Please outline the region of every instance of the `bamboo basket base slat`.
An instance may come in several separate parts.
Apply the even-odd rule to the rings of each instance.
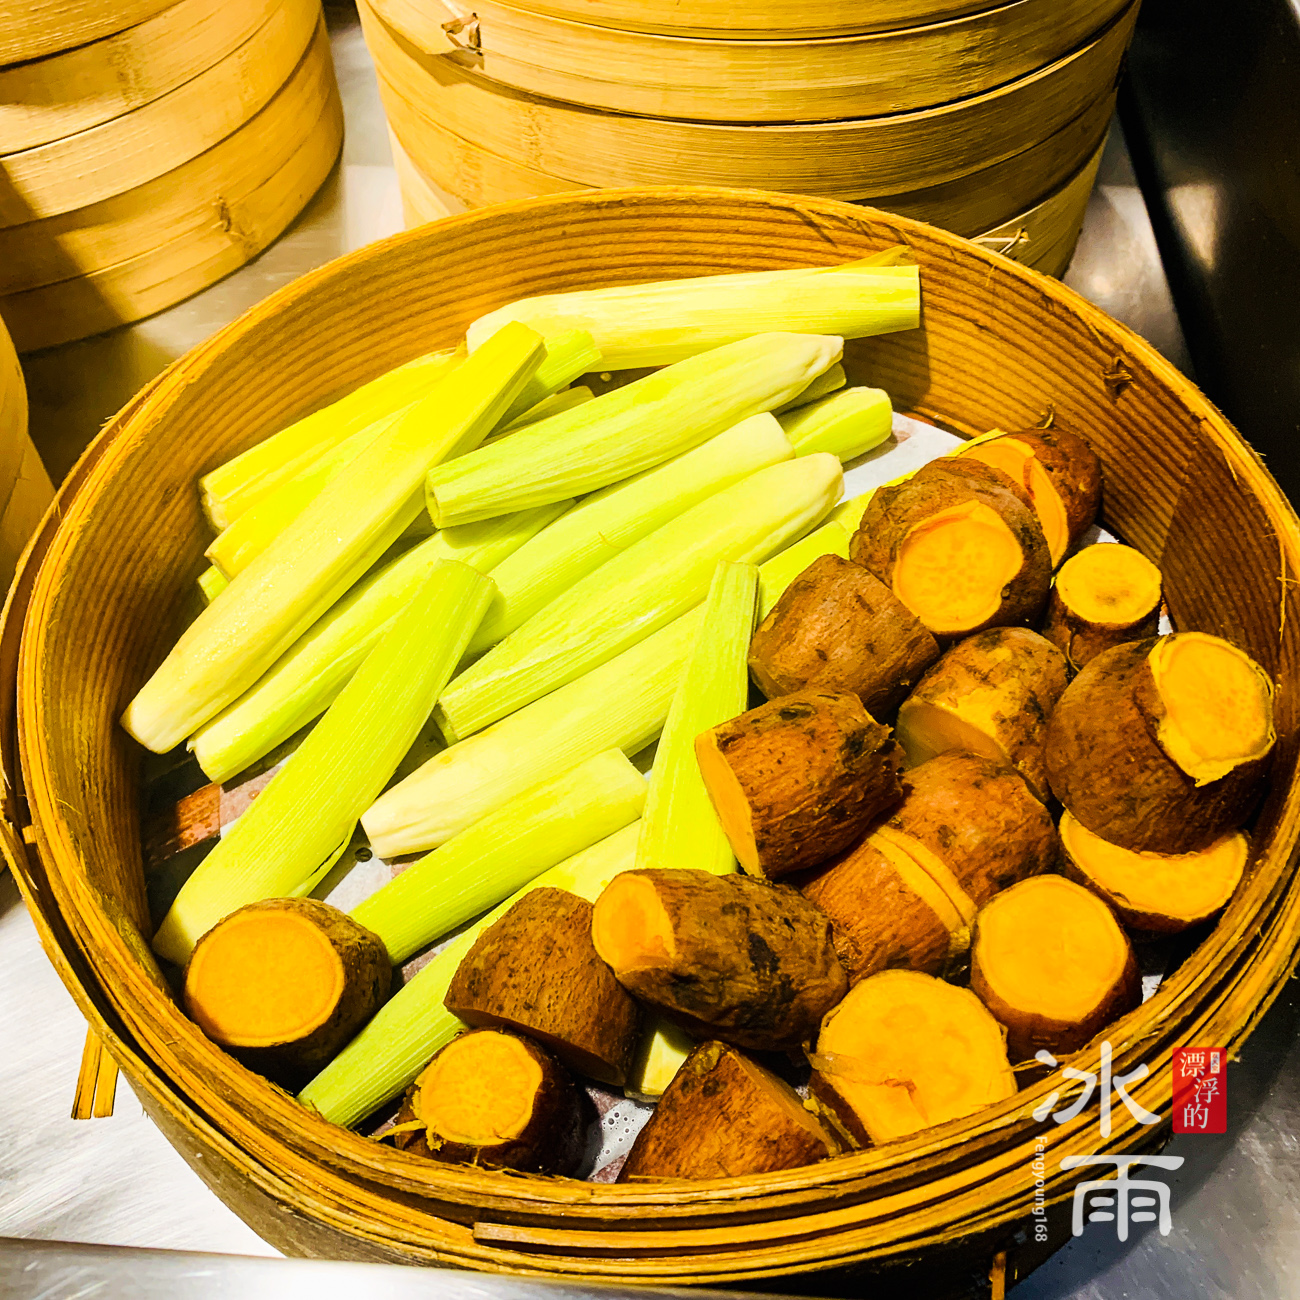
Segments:
[[[102,39],[147,21],[167,9],[176,0],[5,0],[0,6],[0,66],[36,59]]]
[[[359,9],[390,120],[396,120],[404,103],[411,108],[397,128],[412,158],[420,157],[415,138],[424,121],[522,167],[592,187],[691,182],[744,185],[854,199],[921,189],[946,183],[1016,156],[1045,140],[1078,117],[1083,108],[1111,91],[1137,13],[1131,5],[1098,37],[1058,62],[988,93],[925,111],[822,123],[734,125],[609,113],[511,90],[439,58],[423,55],[360,0]]]
[[[136,187],[188,161],[232,133],[268,102],[298,63],[320,18],[320,0],[279,0],[262,26],[225,58],[173,90],[97,126],[53,142],[0,157],[0,227],[16,225],[73,210]]]
[[[886,1264],[973,1242],[990,1257],[1024,1225],[1029,1164],[1042,1152],[1047,1200],[1058,1203],[1088,1171],[1061,1171],[1062,1156],[1151,1149],[1169,1128],[1145,1129],[1120,1107],[1109,1138],[1098,1136],[1095,1108],[1064,1124],[1037,1124],[1030,1114],[1057,1082],[1048,1078],[966,1120],[805,1169],[709,1184],[610,1185],[525,1177],[422,1161],[329,1125],[219,1051],[181,1014],[149,953],[140,856],[138,761],[115,718],[172,639],[208,534],[192,486],[197,476],[336,393],[457,336],[481,312],[523,295],[692,274],[840,262],[904,241],[922,267],[922,328],[852,343],[845,353],[850,377],[884,386],[900,410],[963,433],[1036,424],[1045,412],[1095,445],[1107,474],[1106,526],[1161,564],[1173,623],[1233,637],[1279,682],[1272,791],[1253,829],[1253,868],[1215,928],[1148,1002],[1106,1029],[1117,1074],[1149,1066],[1130,1091],[1139,1104],[1167,1115],[1171,1051],[1188,1042],[1214,1042],[1232,1053],[1288,978],[1300,940],[1300,887],[1290,866],[1299,840],[1300,594],[1277,576],[1300,567],[1300,523],[1261,463],[1206,400],[1145,343],[1059,284],[926,225],[832,201],[755,192],[678,188],[578,192],[470,212],[389,239],[303,277],[176,363],[100,435],[38,539],[39,568],[21,573],[0,640],[0,665],[16,676],[21,773],[6,745],[6,790],[23,788],[30,828],[9,821],[0,837],[57,942],[56,964],[167,1132],[227,1201],[278,1244],[300,1251],[632,1282],[722,1283],[782,1278],[834,1267]],[[1070,1062],[1097,1071],[1097,1040]],[[40,862],[25,864],[24,831],[34,839]],[[11,735],[10,706],[0,705],[0,734]]]
[[[1107,27],[1128,0],[1021,0],[949,21],[887,32],[817,40],[707,40],[620,30],[550,18],[492,0],[475,5],[473,24],[466,26],[459,0],[369,0],[376,14],[426,59],[454,62],[510,88],[562,101],[617,112],[702,121],[749,122],[821,121],[908,112],[979,95],[1055,62]]]
[[[252,36],[269,18],[280,0],[178,0],[159,15],[115,35],[43,59],[0,68],[0,156],[25,150],[69,136],[120,116],[181,85],[219,62]]]
[[[289,225],[325,180],[340,150],[343,116],[334,83],[327,35],[322,24],[294,76],[263,111],[212,151],[218,158],[198,160],[145,186],[136,203],[142,232],[156,229],[160,213],[170,212],[162,241],[122,260],[33,288],[0,294],[0,312],[21,352],[53,346],[132,322],[179,302],[240,267],[263,250]],[[45,261],[56,264],[70,257],[68,246],[51,248]],[[86,253],[71,240],[73,255]],[[0,231],[0,250],[7,232]]]

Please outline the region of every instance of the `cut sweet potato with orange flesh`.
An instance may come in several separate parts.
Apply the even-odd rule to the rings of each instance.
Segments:
[[[1249,841],[1242,832],[1229,832],[1202,851],[1183,854],[1161,854],[1134,851],[1109,843],[1084,827],[1067,811],[1059,824],[1068,875],[1104,899],[1125,925],[1137,930],[1163,934],[1176,933],[1209,919],[1227,904],[1240,881],[1249,856]]]
[[[1110,842],[1137,851],[1176,854],[1199,851],[1245,822],[1259,796],[1274,740],[1271,684],[1261,668],[1228,642],[1202,633],[1183,633],[1122,645],[1096,656],[1079,674],[1059,700],[1049,725],[1045,755],[1052,792],[1083,826]]]
[[[727,1044],[715,1041],[701,1044],[685,1060],[634,1143],[618,1176],[619,1183],[655,1179],[700,1179],[734,1177],[801,1167],[839,1154],[844,1148],[831,1128],[806,1106],[790,1086]]]
[[[897,801],[902,791],[897,774],[903,757],[888,728],[872,719],[855,695],[808,690],[781,697],[699,735],[695,748],[703,780],[730,844],[745,872],[774,879],[815,865],[844,850],[864,833],[871,821]]]
[[[638,1040],[642,1014],[633,999],[615,978],[592,944],[592,904],[566,891],[542,887],[526,895],[477,939],[455,972],[444,1000],[447,1009],[471,1026],[515,1030],[541,1042],[573,1070],[617,1087],[624,1083]]]
[[[770,699],[811,688],[855,693],[873,717],[893,710],[940,652],[936,640],[910,610],[873,573],[837,555],[824,555],[816,560],[787,588],[753,636],[749,656],[750,675]]]
[[[393,972],[382,940],[337,909],[311,899],[270,899],[240,908],[208,931],[196,944],[186,968],[183,999],[187,1012],[210,1037],[250,1067],[288,1086],[308,1079],[341,1049],[386,1001]]]
[[[951,749],[978,753],[1016,769],[1040,799],[1046,800],[1050,793],[1043,754],[1048,720],[1068,681],[1068,665],[1061,650],[1036,633],[1024,628],[996,628],[971,636],[951,647],[927,672],[900,708],[895,733],[913,767]]]
[[[971,960],[971,988],[1008,1032],[1008,1051],[1013,1062],[1031,1060],[1040,1049],[1059,1055],[1077,1051],[1107,1025],[1141,1001],[1140,975],[1130,942],[1107,905],[1093,893],[1063,877],[1049,874],[1025,881],[1003,892],[983,909],[976,921]]]
[[[905,796],[884,827],[912,838],[943,863],[976,906],[981,907],[998,892],[1024,878],[1055,868],[1059,859],[1059,838],[1048,811],[1014,770],[972,753],[949,751],[904,773]]]
[[[1026,430],[979,440],[954,454],[979,460],[1002,470],[1028,492],[1045,533],[1054,566],[1058,565],[1082,534],[1094,521],[1100,506],[1102,479],[1100,461],[1084,439],[1065,430]]]
[[[931,461],[905,482],[875,491],[851,544],[851,559],[876,574],[935,636],[952,638],[995,626],[1025,624],[1037,618],[1047,598],[1052,565],[1047,544],[1026,490],[1000,470],[968,456]]]
[[[444,1162],[465,1163],[560,1175],[572,1174],[581,1162],[585,1133],[584,1097],[571,1077],[547,1051],[528,1039],[495,1030],[474,1030],[461,1035],[441,1050],[408,1090],[393,1140],[399,1148]]]
[[[739,875],[719,876],[696,870],[650,869],[620,873],[605,889],[594,908],[590,935],[597,951],[626,990],[687,1031],[757,1050],[781,1050],[799,1045],[813,1033],[821,1017],[845,993],[848,979],[835,951],[831,923],[825,914],[793,888]],[[643,942],[647,933],[664,936],[664,941]]]
[[[917,971],[889,970],[861,981],[823,1021],[813,1062],[812,1089],[860,1142],[882,1144],[970,1114],[1013,1095],[1018,1089],[1004,1046],[1004,1031],[973,993]]]
[[[831,918],[836,950],[853,983],[888,968],[905,968],[941,975],[969,945],[969,923],[941,886],[912,856],[877,832],[822,869],[802,886],[803,893]]]
[[[1117,645],[1155,635],[1158,628],[1162,581],[1159,569],[1137,550],[1117,543],[1085,547],[1065,563],[1057,573],[1042,634],[1063,651],[1073,668],[1080,669],[1098,654]]]

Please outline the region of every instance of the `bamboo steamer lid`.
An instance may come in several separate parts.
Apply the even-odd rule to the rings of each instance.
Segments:
[[[171,91],[226,57],[253,35],[271,17],[280,0],[180,0],[158,14],[127,30],[45,58],[0,68],[0,156],[49,143],[106,122]]]
[[[992,166],[938,186],[904,193],[858,196],[875,205],[918,220],[924,220],[969,238],[985,234],[1018,217],[1079,174],[1104,139],[1114,106],[1114,93],[1109,90],[1067,125],[1035,146]],[[579,183],[555,177],[497,156],[417,115],[406,102],[386,93],[385,102],[395,146],[394,156],[405,201],[415,217],[409,224],[469,208],[586,188]]]
[[[389,117],[405,116],[397,129],[410,155],[418,159],[420,123],[426,121],[513,164],[588,186],[701,182],[742,185],[850,198],[906,192],[946,183],[1012,157],[1045,140],[1079,115],[1081,108],[1112,89],[1137,14],[1134,4],[1092,41],[1052,65],[980,96],[917,112],[821,123],[740,125],[695,122],[603,112],[509,89],[416,48],[381,21],[364,0],[358,5]]]
[[[817,121],[908,112],[982,94],[1054,62],[1101,31],[1125,8],[1129,0],[1018,0],[998,8],[934,24],[879,33],[808,40],[724,40],[650,34],[560,20],[489,0],[475,5],[472,20],[462,20],[458,0],[372,0],[375,13],[423,55],[446,57],[504,86],[554,99],[617,112],[702,121],[765,122]]]
[[[52,484],[28,433],[28,405],[24,380],[14,347],[4,326],[0,323],[0,592],[6,591],[13,577],[19,557],[53,497]]]
[[[255,116],[225,139],[187,163],[131,191],[51,219],[0,230],[0,310],[21,352],[56,345],[142,318],[196,293],[255,257],[284,230],[323,183],[337,157],[342,139],[342,113],[335,85],[327,32],[321,22],[309,48],[287,82]]]
[[[63,213],[135,187],[183,163],[220,141],[254,115],[284,83],[304,52],[320,16],[320,0],[278,0],[266,22],[231,53],[185,83],[137,108],[76,134],[0,157],[0,228]]]
[[[56,512],[47,515],[0,632],[0,663],[16,676],[17,724],[9,692],[0,693],[5,790],[25,789],[26,810],[6,793],[1,838],[61,974],[167,1134],[221,1196],[274,1244],[291,1253],[624,1281],[722,1284],[911,1261],[935,1251],[962,1269],[1005,1249],[1010,1270],[1032,1261],[1033,1246],[1015,1241],[1024,1219],[1026,1168],[1042,1153],[1045,1198],[1060,1201],[1089,1170],[1062,1170],[1062,1157],[1149,1151],[1155,1134],[1119,1106],[1103,1139],[1092,1109],[1063,1124],[1036,1122],[1031,1114],[1059,1081],[1049,1077],[969,1119],[808,1168],[717,1183],[594,1184],[432,1164],[326,1124],[215,1048],[179,1011],[148,953],[137,809],[139,763],[115,725],[121,705],[169,646],[208,537],[193,485],[196,476],[338,392],[433,347],[451,345],[476,315],[522,295],[680,275],[836,263],[905,241],[922,267],[922,329],[853,343],[846,358],[851,378],[885,386],[900,410],[965,433],[1037,424],[1046,411],[1094,444],[1109,476],[1105,524],[1160,563],[1174,623],[1232,637],[1277,681],[1278,748],[1270,794],[1253,831],[1253,868],[1213,931],[1147,1002],[1106,1029],[1117,1075],[1148,1066],[1130,1092],[1149,1111],[1167,1108],[1172,1051],[1190,1040],[1236,1050],[1288,979],[1300,945],[1300,884],[1290,866],[1299,841],[1300,593],[1276,575],[1300,567],[1300,522],[1261,462],[1208,401],[1148,345],[1060,284],[929,226],[831,201],[759,192],[672,188],[572,193],[459,215],[370,246],[287,286],[175,364],[113,421],[79,464]],[[1070,1063],[1098,1071],[1100,1043],[1090,1043]],[[806,1278],[800,1290],[824,1288],[833,1279]]]
[[[0,65],[23,62],[99,40],[144,22],[164,11],[176,0],[0,0]]]

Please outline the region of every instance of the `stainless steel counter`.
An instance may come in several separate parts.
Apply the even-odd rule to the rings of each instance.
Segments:
[[[151,1125],[124,1085],[112,1119],[79,1123],[68,1119],[85,1026],[42,953],[10,879],[0,878],[0,1236],[254,1255],[275,1254],[213,1196]],[[1168,1151],[1187,1160],[1172,1176],[1174,1230],[1167,1238],[1147,1230],[1123,1245],[1094,1226],[1011,1292],[1019,1300],[1217,1297],[1253,1300],[1300,1296],[1300,1044],[1300,1002],[1288,991],[1229,1071],[1229,1133],[1223,1137],[1177,1137]],[[341,164],[289,232],[254,263],[186,303],[134,327],[25,358],[34,440],[57,480],[106,419],[166,364],[282,284],[329,259],[402,228],[400,204],[372,70],[353,13],[342,7],[328,11],[348,130]],[[0,1296],[255,1295],[274,1286],[278,1295],[319,1294],[335,1286],[349,1294],[543,1295],[553,1289],[527,1284],[512,1291],[460,1275],[404,1272],[349,1265],[292,1265],[271,1272],[247,1262],[133,1255],[137,1288],[111,1280],[122,1272],[110,1252],[48,1252],[0,1242]],[[1117,130],[1106,153],[1068,283],[1145,336],[1184,369],[1188,359],[1143,204]]]

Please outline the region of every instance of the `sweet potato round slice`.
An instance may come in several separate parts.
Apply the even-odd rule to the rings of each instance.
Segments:
[[[951,749],[975,752],[1016,769],[1039,799],[1046,800],[1050,794],[1043,752],[1048,720],[1067,683],[1068,665],[1060,650],[1038,634],[1023,628],[996,628],[968,637],[949,649],[927,672],[899,710],[895,733],[912,767]]]
[[[621,1182],[661,1179],[699,1179],[733,1177],[796,1168],[838,1155],[843,1148],[831,1128],[807,1108],[789,1085],[729,1045],[716,1041],[700,1044],[685,1060],[635,1141],[617,1178]]]
[[[971,959],[971,988],[1007,1031],[1009,1058],[1016,1061],[1032,1060],[1038,1050],[1065,1055],[1083,1047],[1100,1030],[1141,1001],[1139,972],[1130,942],[1106,904],[1094,894],[1064,877],[1050,874],[1027,880],[1000,894],[982,910],[976,920]]]
[[[1122,643],[1148,638],[1157,632],[1161,599],[1161,577],[1159,569],[1137,550],[1120,544],[1088,546],[1069,559],[1057,572],[1042,635],[1060,648],[1076,671],[1102,652]]]
[[[905,795],[884,827],[911,839],[944,865],[978,909],[998,892],[1024,878],[1055,868],[1059,859],[1060,843],[1050,815],[1017,772],[980,755],[951,750],[904,773]]]
[[[1177,933],[1209,919],[1227,904],[1240,881],[1249,856],[1249,841],[1242,832],[1228,832],[1202,851],[1183,854],[1137,852],[1109,843],[1085,828],[1068,811],[1061,817],[1060,832],[1067,874],[1105,900],[1125,925],[1134,929],[1159,934]]]
[[[459,1036],[437,1053],[406,1094],[393,1141],[399,1148],[443,1162],[472,1164],[548,1174],[572,1175],[581,1163],[585,1136],[584,1096],[566,1070],[538,1044],[516,1035],[494,1030],[474,1030]]]
[[[1004,1030],[972,992],[919,972],[890,970],[863,980],[824,1018],[813,1061],[812,1090],[834,1113],[859,1142],[881,1144],[972,1114],[1017,1092],[1017,1086],[1004,1045]]]
[[[695,745],[702,778],[731,846],[745,872],[774,879],[817,864],[844,850],[864,833],[871,821],[899,799],[902,753],[886,727],[873,719],[853,694],[809,690],[781,697],[700,734]]]
[[[959,450],[955,455],[975,459],[1003,471],[1029,493],[1048,545],[1053,566],[1057,566],[1096,518],[1101,503],[1102,473],[1099,458],[1083,438],[1064,430],[1030,430],[999,435]]]
[[[875,573],[936,637],[956,638],[990,627],[1031,623],[1038,616],[1047,598],[1052,565],[1044,534],[1025,490],[1000,470],[969,458],[942,458],[925,465],[904,483],[879,489],[872,497],[851,545],[851,559]]]
[[[651,869],[622,872],[604,890],[593,911],[591,935],[595,948],[624,987],[668,1019],[695,1034],[758,1050],[780,1050],[797,1046],[812,1035],[821,1017],[847,990],[847,977],[835,952],[830,921],[822,911],[792,888],[738,875],[718,877],[704,871]]]
[[[934,637],[882,582],[863,567],[833,554],[817,558],[785,591],[753,635],[749,656],[749,670],[756,684],[771,699],[811,688],[856,694],[872,717],[893,711],[940,652]]]
[[[382,939],[339,910],[317,900],[284,898],[260,901],[235,910],[199,939],[186,966],[183,998],[186,1011],[209,1037],[253,1069],[288,1087],[301,1086],[340,1051],[385,1002],[392,982],[392,969]]]
[[[1121,847],[1164,854],[1187,853],[1207,848],[1226,831],[1243,825],[1261,791],[1269,754],[1275,742],[1271,682],[1260,666],[1228,640],[1192,631],[1120,646],[1095,657],[1063,693],[1049,723],[1045,755],[1052,792],[1088,830]]]
[[[532,890],[477,939],[456,970],[444,999],[447,1009],[471,1026],[517,1030],[543,1043],[571,1069],[607,1084],[622,1086],[636,1050],[641,1022],[640,1008],[614,977],[591,943],[592,904],[566,891],[550,887]]]

